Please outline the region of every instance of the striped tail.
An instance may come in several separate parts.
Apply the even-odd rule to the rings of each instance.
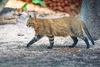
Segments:
[[[85,24],[84,23],[83,21],[83,28],[88,37],[94,46],[94,41],[87,28]]]

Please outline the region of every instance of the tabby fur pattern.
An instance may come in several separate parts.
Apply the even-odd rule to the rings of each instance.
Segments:
[[[94,46],[94,42],[88,30],[85,25],[82,21],[83,20],[78,19],[80,18],[72,17],[66,17],[51,19],[49,19],[45,18],[47,19],[36,18],[36,16],[33,17],[30,17],[27,22],[27,26],[29,27],[33,27],[35,31],[35,37],[33,37],[33,39],[27,44],[27,48],[28,47],[39,40],[40,39],[44,36],[47,36],[49,38],[50,46],[48,46],[48,49],[52,49],[53,48],[54,40],[54,36],[58,36],[65,37],[69,36],[73,39],[74,43],[70,46],[68,47],[73,47],[77,44],[78,40],[77,37],[78,37],[85,41],[85,42],[87,46],[88,49],[89,47],[89,43],[87,38],[84,34],[85,31],[85,33],[88,37]]]

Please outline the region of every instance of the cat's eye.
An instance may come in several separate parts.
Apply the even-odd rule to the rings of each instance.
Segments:
[[[29,19],[30,18],[33,16],[29,15]]]

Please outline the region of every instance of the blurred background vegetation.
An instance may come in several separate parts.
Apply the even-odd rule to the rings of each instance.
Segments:
[[[32,3],[39,6],[45,7],[45,6],[50,9],[54,11],[64,12],[75,15],[75,14],[79,14],[80,13],[80,9],[82,2],[82,0],[23,0],[21,1]]]
[[[70,15],[74,16],[79,14],[80,13],[81,3],[82,5],[82,0],[15,0],[18,1],[28,2],[26,3],[21,7],[24,9],[26,9],[27,3],[29,3],[33,4],[37,6],[49,8],[49,9],[54,11],[57,12],[64,12],[69,14]],[[11,0],[0,0],[0,6],[1,4],[0,8],[0,12],[2,10],[7,2]]]

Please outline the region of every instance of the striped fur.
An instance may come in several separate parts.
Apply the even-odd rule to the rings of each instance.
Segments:
[[[84,40],[87,46],[87,48],[89,48],[89,44],[88,40],[86,36],[85,37],[83,33],[85,30],[85,32],[91,41],[93,45],[94,43],[94,42],[90,34],[89,33],[89,32],[85,25],[80,19],[73,17],[65,17],[54,19],[42,19],[34,17],[30,17],[27,22],[27,26],[29,27],[33,27],[36,33],[35,37],[27,44],[27,48],[28,47],[33,44],[33,43],[37,41],[44,36],[47,36],[49,38],[50,46],[47,48],[52,49],[54,42],[54,36],[61,36],[65,37],[69,36],[73,39],[74,43],[70,46],[68,47],[73,47],[77,44],[78,40],[77,37],[78,37]]]

